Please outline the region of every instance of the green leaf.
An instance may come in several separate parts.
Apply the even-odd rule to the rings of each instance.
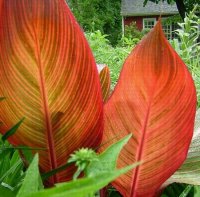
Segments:
[[[5,197],[15,197],[15,193],[13,192],[8,188],[4,186],[0,185],[0,196]]]
[[[100,161],[98,161],[102,164],[98,165],[95,161],[94,164],[92,159],[91,165],[88,171],[90,174],[90,177],[88,177],[80,179],[65,183],[61,183],[56,185],[56,188],[46,189],[41,191],[33,192],[31,193],[29,189],[29,194],[25,192],[19,197],[40,197],[44,196],[53,197],[63,197],[67,196],[74,197],[84,197],[92,194],[108,184],[108,183],[112,181],[122,174],[127,172],[129,170],[140,164],[136,163],[130,166],[117,170],[115,169],[116,165],[117,156],[118,156],[120,151],[122,148],[127,142],[131,136],[132,135],[128,135],[128,136],[124,138],[118,142],[110,146],[105,152],[100,155],[99,154]],[[106,161],[107,165],[105,165],[105,169],[103,169],[103,166]],[[90,173],[91,171],[89,171],[94,169],[95,173]],[[96,169],[92,168],[96,166]],[[34,183],[34,179],[32,177],[33,181]]]
[[[5,177],[5,172],[7,172],[9,170],[10,166],[10,154],[7,153],[9,152],[4,151],[0,151],[0,182],[2,182]]]
[[[26,195],[28,193],[32,193],[38,191],[40,186],[40,177],[38,165],[38,154],[36,154],[33,159],[26,173],[26,175],[24,179],[23,183],[17,195],[17,197],[22,197]]]
[[[6,98],[4,97],[0,97],[0,101],[4,100]]]
[[[193,186],[192,185],[188,185],[184,190],[179,196],[180,197],[187,197],[189,193]]]
[[[35,193],[30,194],[30,192],[23,195],[23,197],[67,197],[85,197],[90,194],[102,188],[122,174],[127,172],[138,165],[138,163],[132,165],[119,170],[116,170],[108,172],[102,172],[102,173],[92,177],[79,179],[74,181],[58,184],[57,183],[57,187],[40,191]]]
[[[132,135],[129,135],[127,136],[116,143],[110,146],[105,152],[101,154],[97,157],[98,159],[99,160],[95,161],[90,162],[90,163],[86,169],[86,176],[95,175],[99,172],[104,171],[114,170],[116,165],[116,161],[120,151],[121,151],[122,147],[127,143],[131,136]],[[66,163],[66,164],[59,167],[53,170],[46,173],[42,174],[42,179],[45,180],[55,174],[64,170],[71,165],[73,164],[71,163]]]
[[[5,149],[5,145],[7,148],[11,148],[8,142],[6,141],[0,148],[0,184],[7,188],[12,188],[15,193],[18,186],[21,182],[23,177],[23,164],[21,159],[19,156],[18,151],[16,151],[13,149]]]
[[[72,163],[67,163],[55,169],[45,173],[41,175],[43,181],[44,180],[45,180],[54,175],[58,173],[59,172],[63,171],[64,170],[68,167],[72,165]]]
[[[12,156],[11,161],[10,159],[10,164],[11,166],[15,164],[18,160],[22,160],[21,159],[19,155],[19,152],[17,151],[15,151]]]
[[[20,154],[22,159],[23,159],[25,166],[26,166],[30,165],[34,157],[33,153],[31,149],[22,149],[21,151],[20,149]]]
[[[22,118],[24,119],[21,119],[18,123],[5,133],[2,137],[2,141],[5,142],[5,140],[6,140],[15,133],[21,124],[24,120],[26,118]]]
[[[7,170],[4,170],[5,173],[3,175],[0,179],[0,183],[1,182],[7,177],[11,174],[15,172],[15,171],[22,163],[21,159],[20,161],[19,159],[16,163]],[[9,161],[10,161],[9,159],[7,162],[9,167],[10,165]]]
[[[149,0],[144,0],[143,5],[143,7],[145,7],[148,1]]]
[[[194,186],[194,197],[199,197],[200,195],[200,186]]]
[[[187,197],[194,197],[194,186],[192,185],[191,189],[188,184],[180,183],[174,183],[172,184],[171,184],[165,188],[163,192],[161,197],[165,197],[163,196],[170,197],[178,197],[181,195],[187,194],[186,193],[188,189]]]
[[[88,166],[86,170],[86,176],[90,177],[98,174],[102,172],[108,171],[115,170],[116,166],[117,159],[119,155],[119,154],[123,147],[128,141],[131,138],[132,134],[129,134],[129,135],[120,140],[114,144],[112,145],[108,148],[103,153],[98,156],[98,160],[96,161],[92,161]]]
[[[30,153],[33,149],[34,151],[41,150],[47,150],[44,148],[38,148],[34,147],[20,146],[9,146],[11,145],[7,146],[4,145],[4,146],[0,148],[1,151],[7,150],[14,151],[12,150],[17,150],[30,151]]]
[[[23,167],[24,167],[23,163],[19,155],[19,152],[16,150],[12,155],[12,157],[10,159],[10,168],[7,172],[9,171],[9,174],[7,174],[6,179],[6,183],[10,185],[15,188],[16,186],[17,188],[19,184],[20,185],[24,177]]]

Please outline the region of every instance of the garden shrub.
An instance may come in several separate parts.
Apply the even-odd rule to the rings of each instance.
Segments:
[[[200,107],[200,54],[200,41],[199,43],[200,33],[199,29],[200,25],[200,21],[199,17],[195,14],[195,12],[198,7],[197,5],[193,10],[193,11],[189,13],[182,23],[178,23],[179,27],[180,28],[176,30],[177,38],[177,39],[172,40],[171,43],[174,48],[181,57],[186,64],[188,68],[192,74],[196,86],[198,101],[198,107]]]
[[[104,35],[98,30],[99,31],[91,32],[86,32],[85,34],[88,41],[92,50],[97,64],[105,64],[109,66],[111,77],[111,89],[113,89],[117,82],[119,75],[123,62],[127,56],[130,52],[133,46],[132,43],[133,45],[132,41],[130,44],[123,47],[124,46],[119,46],[113,47],[110,43],[110,41],[106,38],[109,36],[105,35]]]

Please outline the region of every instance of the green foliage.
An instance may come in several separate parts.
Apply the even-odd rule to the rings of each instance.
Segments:
[[[121,22],[120,9],[121,1],[119,0],[112,1],[110,0],[67,0],[67,2],[77,20],[84,30],[85,31],[93,31],[100,30],[102,34],[107,34],[109,39],[112,44],[116,44],[116,42],[121,35]]]
[[[37,148],[31,148],[22,146],[16,147],[11,146],[7,140],[6,139],[15,133],[18,127],[19,127],[23,120],[21,120],[7,132],[6,131],[6,135],[2,136],[0,134],[0,194],[3,196],[8,197],[12,197],[16,196],[21,185],[24,179],[25,174],[24,169],[25,171],[25,167],[21,157],[23,153],[23,155],[25,160],[27,161],[31,161],[32,157],[32,150],[37,150]],[[29,185],[33,186],[31,181]],[[21,154],[20,156],[20,154],[18,150],[20,150]]]
[[[196,85],[198,101],[198,107],[200,107],[200,56],[199,58],[200,50],[200,44],[198,40],[200,36],[199,28],[200,22],[200,21],[199,17],[195,15],[195,11],[197,8],[196,6],[193,11],[189,13],[182,23],[178,23],[180,28],[176,31],[178,38],[179,39],[175,39],[172,41],[172,45],[177,52],[181,57],[188,67],[191,72]]]
[[[5,140],[6,140],[15,133],[21,124],[24,120],[24,117],[23,119],[18,122],[18,123],[5,133],[2,137],[2,141],[5,142]]]
[[[136,45],[142,38],[145,34],[149,32],[149,30],[147,30],[139,31],[137,27],[135,22],[133,22],[129,25],[126,25],[125,28],[124,36],[122,36],[122,38],[118,41],[118,45],[116,46],[121,47],[132,47]]]
[[[171,15],[173,16],[166,17],[162,22],[163,25],[174,24],[181,23],[182,21],[181,17],[179,16],[181,15]]]
[[[55,188],[48,189],[42,190],[38,192],[24,195],[24,197],[47,197],[45,196],[52,197],[64,197],[68,196],[73,197],[80,197],[93,196],[93,193],[105,186],[111,181],[115,179],[122,174],[133,168],[135,166],[129,166],[120,170],[116,170],[108,172],[104,172],[93,177],[79,179],[77,180],[64,183],[57,184]]]
[[[188,13],[193,10],[193,8],[195,4],[198,5],[199,5],[200,1],[198,0],[184,0],[185,5],[186,9],[186,10]]]
[[[125,37],[130,38],[137,38],[139,42],[140,39],[141,40],[144,35],[144,32],[139,31],[137,27],[135,22],[133,22],[129,25],[126,25],[125,28]]]
[[[22,161],[17,150],[14,150],[10,144],[6,141],[7,142],[0,141],[0,191],[1,195],[3,192],[3,196],[7,197],[11,196],[15,196],[23,179],[24,175],[23,168],[24,166]]]
[[[38,154],[36,154],[31,163],[27,171],[26,170],[26,175],[24,179],[23,183],[17,195],[17,197],[22,197],[27,195],[28,193],[32,193],[37,191],[43,188],[41,179],[39,171],[38,162]]]
[[[179,196],[180,197],[187,197],[191,190],[193,186],[191,185],[187,185],[183,191]]]
[[[48,172],[42,174],[41,176],[43,181],[46,180],[57,173],[61,172],[67,168],[67,167],[71,166],[71,163],[67,163],[63,165],[58,167],[58,168],[52,170]]]
[[[125,59],[128,55],[134,46],[132,42],[131,42],[125,46],[118,46],[114,47],[112,46],[107,38],[108,37],[107,35],[103,35],[100,31],[96,31],[94,32],[88,32],[86,33],[86,37],[88,41],[93,52],[93,54],[96,60],[96,63],[101,64],[105,64],[109,66],[111,77],[111,89],[113,89],[117,82],[122,65]]]
[[[78,197],[93,196],[93,194],[101,188],[107,185],[111,181],[134,167],[136,167],[139,163],[129,166],[119,170],[116,169],[116,161],[119,154],[122,148],[127,142],[131,136],[129,135],[118,142],[112,145],[102,154],[98,155],[89,149],[81,149],[81,151],[76,151],[71,157],[70,162],[76,162],[78,167],[84,163],[88,164],[89,161],[90,165],[85,165],[87,168],[87,174],[85,178],[78,179],[65,183],[60,183],[56,185],[56,187],[49,189],[42,189],[40,176],[38,166],[38,155],[36,154],[32,162],[27,171],[25,176],[24,181],[16,197],[40,197],[44,196],[53,197],[63,197],[67,196],[74,197]],[[98,157],[98,162],[96,161]]]
[[[2,197],[15,197],[15,194],[9,189],[4,186],[0,185],[0,193]]]
[[[193,197],[194,195],[194,186],[192,185],[182,184],[174,183],[165,188],[164,192],[163,192],[161,197],[182,197],[186,196],[189,197]]]
[[[5,149],[1,149],[0,156],[0,180],[1,184],[0,189],[1,194],[6,197],[38,197],[43,196],[56,197],[65,196],[78,197],[93,196],[94,193],[122,174],[135,167],[140,163],[137,163],[119,170],[116,168],[116,164],[117,158],[123,146],[127,143],[131,136],[131,134],[116,143],[110,146],[106,151],[99,155],[90,149],[81,149],[72,154],[70,159],[69,159],[68,163],[75,162],[76,166],[81,169],[86,172],[85,178],[78,179],[69,182],[57,184],[56,187],[49,189],[44,189],[39,171],[38,162],[38,154],[35,155],[29,167],[24,174],[23,167],[24,167],[21,159],[19,156],[18,151],[14,151],[14,153],[10,154],[13,149],[9,149],[9,151],[5,151]],[[11,146],[7,141],[3,142],[1,142],[2,147],[7,146]]]
[[[194,197],[199,197],[200,195],[200,186],[194,186]]]
[[[93,160],[88,166],[86,170],[86,176],[89,177],[99,174],[100,174],[103,172],[108,172],[114,170],[116,167],[117,159],[119,155],[119,154],[123,147],[128,141],[131,137],[133,135],[129,134],[128,136],[124,138],[112,145],[108,148],[107,148],[105,152],[104,152],[99,155],[98,154],[97,160]]]
[[[97,155],[94,151],[94,150],[86,148],[81,148],[80,150],[76,151],[75,152],[75,153],[70,155],[70,160],[69,158],[68,163],[75,162],[75,166],[77,166],[77,170],[74,175],[73,178],[74,180],[78,178],[78,176],[82,173],[80,172],[85,172],[85,171],[87,168],[89,164],[90,163],[94,161],[100,162],[99,161]]]

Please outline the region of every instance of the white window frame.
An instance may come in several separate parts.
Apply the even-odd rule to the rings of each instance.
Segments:
[[[165,32],[165,29],[163,24],[162,26],[163,30],[165,34],[167,38],[168,39],[172,39],[172,24],[168,24],[170,33],[169,34]],[[163,17],[162,20],[163,21],[167,19],[169,17]],[[168,35],[166,35],[166,34],[167,34]]]
[[[146,28],[145,27],[145,22],[147,21],[151,21],[152,22],[153,20],[154,24],[155,27],[156,22],[156,18],[143,18],[143,29],[148,29]]]

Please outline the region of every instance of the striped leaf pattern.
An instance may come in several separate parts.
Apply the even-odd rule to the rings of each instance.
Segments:
[[[104,103],[108,100],[110,93],[110,84],[111,86],[110,72],[108,66],[104,64],[97,64],[97,66],[99,74],[101,86],[103,99]]]
[[[191,144],[189,150],[187,158],[183,164],[175,173],[168,181],[167,179],[167,184],[174,183],[172,182],[191,184],[196,185],[200,185],[200,109],[199,109],[196,114],[195,122],[194,133]]]
[[[184,161],[186,157],[193,133],[194,120],[196,108],[196,94],[194,84],[192,78],[183,62],[170,45],[164,36],[161,26],[160,20],[152,31],[139,43],[126,60],[123,66],[118,83],[112,95],[104,107],[105,130],[103,137],[103,144],[114,138],[118,139],[132,132],[133,136],[123,150],[118,161],[118,168],[128,165],[137,161],[143,162],[140,166],[113,182],[113,184],[124,197],[148,197],[157,195],[161,186],[181,165]]]
[[[102,122],[102,105],[101,89],[96,65],[90,49],[82,32],[64,0],[0,0],[0,97],[6,97],[5,101],[0,103],[0,120],[3,124],[0,128],[0,132],[4,133],[16,122],[25,117],[23,124],[14,136],[10,138],[10,142],[15,145],[25,145],[32,147],[45,148],[47,151],[39,151],[40,157],[40,168],[45,172],[53,169],[67,162],[69,154],[79,147],[96,147],[100,144],[103,129]],[[50,181],[51,184],[68,179],[71,175],[67,172],[63,172],[53,177]]]

